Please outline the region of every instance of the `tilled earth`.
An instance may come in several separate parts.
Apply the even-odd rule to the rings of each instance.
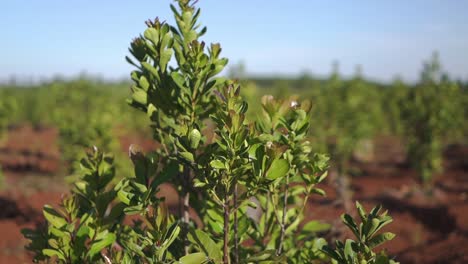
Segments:
[[[445,153],[445,172],[437,176],[430,194],[423,192],[417,182],[417,174],[406,165],[401,144],[391,137],[377,138],[373,157],[364,159],[356,158],[353,163],[360,176],[352,177],[353,200],[360,200],[367,209],[381,203],[395,220],[385,229],[397,234],[396,238],[383,246],[388,253],[402,263],[468,263],[468,146],[450,146]],[[20,230],[43,224],[41,209],[44,204],[58,204],[62,195],[66,194],[68,188],[62,178],[45,175],[55,171],[60,167],[60,156],[56,142],[57,134],[56,130],[49,128],[39,130],[28,127],[20,127],[10,134],[7,142],[0,147],[0,163],[3,167],[6,178],[7,188],[0,192],[0,263],[31,263],[31,256],[23,249],[27,242],[21,235]],[[308,218],[333,223],[333,230],[325,236],[343,237],[347,235],[338,219],[343,210],[336,202],[335,185],[330,181],[320,186],[328,192],[326,197],[314,197],[310,200],[306,213]],[[135,142],[146,145],[150,142],[133,137],[125,137],[121,139],[123,149],[127,149],[128,145]],[[169,187],[163,190],[168,198],[168,204],[176,208],[178,200],[174,191]]]

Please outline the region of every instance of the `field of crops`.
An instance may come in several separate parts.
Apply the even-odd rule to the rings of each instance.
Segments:
[[[114,83],[85,78],[51,81],[33,85],[7,83],[0,85],[0,255],[0,263],[20,263],[49,260],[61,263],[200,263],[328,263],[437,263],[468,263],[468,134],[468,83],[452,79],[443,69],[436,52],[421,64],[421,76],[417,83],[406,83],[400,80],[389,83],[379,83],[365,79],[358,68],[352,78],[344,78],[336,63],[327,79],[307,75],[286,78],[249,76],[242,72],[232,71],[224,76],[219,75],[227,63],[218,44],[207,45],[199,40],[205,32],[196,25],[199,14],[189,1],[180,1],[173,9],[176,27],[157,20],[147,22],[147,30],[131,43],[129,63],[135,66],[129,82]],[[167,66],[170,59],[175,61],[177,67]],[[383,209],[364,212],[381,205]]]

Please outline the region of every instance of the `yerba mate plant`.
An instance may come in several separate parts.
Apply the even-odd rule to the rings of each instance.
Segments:
[[[15,118],[14,113],[18,107],[17,102],[15,96],[10,93],[10,91],[5,90],[1,89],[3,90],[0,90],[0,99],[1,97],[0,104],[0,146],[6,140],[6,136],[8,127],[8,125],[12,123],[12,120]]]
[[[71,164],[69,172],[72,174],[77,164],[72,164],[83,156],[83,148],[88,146],[97,145],[107,150],[113,150],[118,149],[119,145],[116,138],[113,134],[113,119],[114,115],[119,115],[115,105],[109,104],[106,101],[108,97],[105,90],[99,89],[90,82],[83,80],[77,80],[77,81],[61,83],[55,83],[50,86],[49,96],[55,96],[52,110],[49,110],[50,122],[59,129],[60,137],[59,143],[64,161]],[[75,111],[82,111],[78,119]],[[99,112],[94,110],[99,108]]]
[[[262,114],[258,121],[247,120],[245,114],[249,106],[240,95],[240,85],[234,81],[217,76],[228,62],[222,57],[220,44],[207,45],[198,39],[207,31],[198,24],[200,10],[190,0],[180,0],[177,7],[171,5],[177,23],[175,27],[159,20],[147,21],[147,30],[131,43],[130,51],[134,58],[126,58],[136,69],[131,75],[133,82],[130,105],[144,112],[150,120],[155,139],[162,145],[153,152],[143,153],[138,146],[132,145],[128,152],[134,166],[134,175],[128,175],[114,187],[115,168],[111,157],[95,148],[81,161],[82,175],[69,196],[57,210],[47,205],[43,210],[48,224],[46,229],[22,231],[32,242],[27,248],[35,253],[35,260],[63,263],[306,263],[329,260],[326,255],[332,249],[324,248],[327,243],[319,234],[329,229],[329,225],[315,221],[304,223],[304,211],[312,194],[325,195],[324,191],[315,186],[327,176],[328,156],[314,153],[306,137],[310,126],[310,103],[298,101],[294,98],[279,100],[267,96],[262,99]],[[180,198],[180,211],[173,215],[169,213],[163,197],[157,196],[162,183],[169,183],[176,187]],[[343,262],[331,254],[331,261]]]
[[[402,102],[402,117],[405,127],[405,132],[408,138],[408,156],[413,166],[418,172],[425,187],[429,187],[434,175],[443,171],[442,160],[443,149],[446,143],[451,143],[444,140],[448,138],[453,139],[460,136],[456,134],[461,130],[463,122],[462,92],[455,82],[442,78],[441,68],[436,52],[429,62],[425,63],[424,68],[421,74],[421,81],[414,89],[410,89],[407,95],[407,101]]]
[[[332,158],[332,169],[331,174],[336,182],[338,195],[338,202],[342,204],[348,214],[352,208],[351,177],[350,173],[351,169],[350,161],[359,144],[366,140],[372,139],[383,120],[380,105],[379,91],[375,87],[364,80],[358,69],[353,79],[347,82],[341,79],[338,70],[338,65],[334,64],[332,73],[326,85],[322,87],[321,96],[317,97],[317,105],[312,122],[314,126],[322,128],[311,131],[312,135],[320,141],[314,145],[324,148],[329,153]]]
[[[327,246],[323,246],[323,251],[332,259],[338,263],[355,264],[374,264],[385,263],[396,264],[397,262],[388,258],[384,252],[377,254],[373,251],[373,249],[385,242],[393,239],[395,235],[389,232],[378,233],[382,228],[393,221],[391,217],[386,212],[380,212],[382,208],[380,206],[374,207],[368,215],[362,205],[356,202],[356,206],[361,223],[357,224],[355,220],[350,215],[345,214],[341,217],[343,222],[352,232],[355,236],[357,240],[347,239],[344,243],[340,241],[335,241],[336,247],[334,250]]]
[[[0,104],[0,149],[7,139],[7,134],[8,126],[14,118],[14,113],[18,106],[14,96],[4,90],[0,90],[0,99],[1,97]],[[5,181],[1,165],[0,163],[0,189],[5,188]]]

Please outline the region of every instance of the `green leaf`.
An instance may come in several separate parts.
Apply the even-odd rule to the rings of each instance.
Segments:
[[[157,45],[159,41],[159,33],[156,29],[151,27],[151,28],[146,29],[144,33],[144,37],[152,42],[153,42],[153,44]]]
[[[159,78],[159,74],[157,69],[150,64],[146,62],[141,62],[141,64],[145,70],[146,69],[149,72],[154,76],[158,78]]]
[[[289,168],[289,163],[287,160],[283,159],[275,159],[266,173],[266,178],[270,180],[274,180],[284,176],[288,173],[290,166]]]
[[[140,213],[143,211],[143,208],[141,204],[139,205],[131,206],[124,208],[124,213],[128,215],[132,215]]]
[[[128,197],[130,194],[127,192],[123,190],[118,190],[117,195],[120,201],[125,204],[128,205],[130,204],[130,199]]]
[[[324,154],[315,154],[314,157],[315,165],[319,171],[322,171],[328,168],[328,163],[329,159],[330,159],[328,155]]]
[[[125,56],[126,61],[130,64],[138,68],[140,67],[132,61],[128,56]]]
[[[371,210],[370,215],[374,216],[373,217],[377,216],[379,212],[382,208],[382,205],[378,204],[380,205],[378,205]]]
[[[100,239],[93,241],[87,255],[91,258],[98,253],[104,248],[113,244],[116,238],[116,235],[112,233],[107,233],[107,231],[101,233],[97,236],[103,236]]]
[[[58,258],[63,260],[65,261],[66,259],[62,252],[59,251],[54,249],[43,249],[42,252],[45,255],[51,257],[57,256]]]
[[[367,217],[366,216],[366,212],[362,205],[357,201],[356,202],[356,207],[358,210],[359,215],[361,219],[361,221],[365,221]]]
[[[180,228],[177,224],[178,223],[173,223],[169,229],[168,231],[169,235],[170,236],[166,238],[162,244],[159,250],[159,257],[162,258],[165,253],[166,255],[166,252],[169,247],[179,235],[181,229]]]
[[[147,116],[151,118],[153,114],[154,113],[158,110],[157,109],[154,105],[155,104],[150,103],[149,105],[148,103],[147,112]]]
[[[150,86],[148,81],[145,76],[141,76],[139,80],[139,84],[141,88],[145,91],[148,91],[149,87]]]
[[[194,187],[196,188],[200,188],[206,186],[206,183],[204,182],[199,181],[195,181],[194,183]]]
[[[163,72],[165,72],[166,67],[172,56],[172,50],[166,49],[168,50],[165,50],[161,53],[160,58],[159,65]]]
[[[318,177],[316,182],[319,183],[321,183],[328,175],[328,171],[326,171],[323,173]]]
[[[387,241],[388,241],[392,240],[395,236],[396,235],[390,232],[384,232],[386,233],[379,234],[374,237],[368,241],[367,246],[372,249],[378,246]]]
[[[251,200],[247,200],[246,203],[247,206],[253,209],[257,209],[258,206],[256,202],[255,204],[255,202]]]
[[[213,230],[214,233],[222,233],[223,231],[223,226],[222,222],[209,219],[208,222],[209,227]]]
[[[208,234],[198,229],[195,230],[190,232],[189,236],[189,240],[193,243],[197,244],[203,251],[207,256],[213,260],[217,261],[222,259],[222,254],[221,250],[217,244],[210,238]]]
[[[326,196],[326,192],[322,189],[318,188],[312,188],[311,191],[311,193],[313,193],[317,194],[321,196]]]
[[[185,151],[183,152],[179,152],[179,154],[182,158],[191,163],[194,162],[194,157],[192,153]]]
[[[201,138],[201,134],[199,130],[198,129],[194,129],[190,132],[189,137],[189,144],[192,149],[197,149],[198,146],[200,142]]]
[[[161,48],[167,48],[165,47],[171,48],[173,43],[173,37],[170,32],[167,32],[163,37],[161,43]]]
[[[138,190],[138,192],[143,193],[147,192],[148,189],[147,188],[144,184],[139,183],[135,181],[131,181],[130,183],[130,187],[131,186],[136,190]]]
[[[43,212],[44,216],[49,223],[53,226],[57,228],[60,228],[67,224],[67,222],[64,217],[59,214],[54,208],[49,205],[45,205],[43,209]]]
[[[321,249],[321,251],[325,253],[327,255],[334,260],[338,261],[339,264],[342,259],[340,255],[338,255],[338,253],[329,246],[328,245],[324,245]]]
[[[132,95],[132,99],[136,102],[140,104],[145,105],[147,104],[147,94],[144,90],[140,89],[136,89],[133,93]]]
[[[327,223],[325,223],[318,221],[310,221],[303,227],[303,231],[314,232],[321,232],[329,230],[331,227],[331,225]]]
[[[348,226],[358,239],[360,238],[359,230],[356,223],[353,218],[349,215],[347,214],[343,214],[341,217],[344,224]]]
[[[345,245],[344,251],[346,260],[348,260],[349,263],[354,263],[354,261],[353,261],[355,257],[356,252],[354,252],[353,245],[354,241],[350,239],[347,239]]]
[[[260,252],[248,258],[247,261],[250,262],[265,261],[270,259],[277,255],[275,250],[266,250],[261,252]]]
[[[176,85],[181,89],[185,90],[187,89],[185,85],[185,80],[183,76],[179,73],[177,72],[173,72],[172,71],[171,76]]]
[[[367,232],[368,237],[372,236],[372,235],[378,231],[380,224],[380,220],[377,218],[372,218],[372,220],[367,224],[370,224],[368,229]]]
[[[200,252],[196,253],[189,254],[179,259],[179,263],[182,264],[198,264],[207,263],[208,261],[205,254]]]
[[[224,163],[222,161],[215,159],[217,160],[214,160],[210,162],[210,166],[215,169],[224,169],[226,168]]]

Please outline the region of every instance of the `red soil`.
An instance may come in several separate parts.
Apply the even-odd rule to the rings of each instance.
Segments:
[[[353,161],[363,176],[352,178],[353,199],[360,200],[367,209],[378,204],[383,204],[395,221],[385,229],[397,234],[396,238],[384,246],[388,253],[402,263],[468,263],[468,199],[468,168],[467,163],[468,147],[450,146],[446,153],[446,172],[438,176],[431,196],[423,194],[418,186],[415,172],[408,168],[399,145],[389,138],[378,138],[375,150],[376,156],[365,162]],[[34,226],[43,223],[41,209],[44,204],[57,204],[62,194],[62,189],[41,191],[23,190],[20,183],[25,180],[24,173],[30,171],[48,172],[59,167],[59,156],[56,144],[56,131],[49,129],[38,131],[28,128],[19,131],[10,136],[6,145],[0,148],[0,163],[3,165],[8,184],[7,190],[0,192],[0,263],[27,263],[31,261],[31,257],[23,248],[27,242],[20,233],[21,228]],[[320,186],[327,191],[327,197],[312,197],[307,208],[307,218],[328,221],[334,225],[333,231],[325,236],[338,237],[347,235],[340,226],[339,217],[344,209],[334,203],[336,195],[333,184],[328,182]],[[121,138],[122,149],[126,151],[130,143],[136,143],[146,150],[153,149],[158,146],[151,142],[130,136]],[[166,194],[168,206],[176,209],[178,200],[175,191],[168,186],[161,191]],[[26,162],[24,157],[29,155],[36,157]],[[52,160],[57,163],[53,165],[44,165]],[[40,176],[47,181],[52,180],[44,176]],[[28,136],[21,140],[21,135]]]
[[[57,142],[58,133],[57,129],[48,127],[42,128],[34,128],[27,125],[15,128],[8,133],[8,137],[5,143],[0,145],[0,163],[4,170],[21,171],[33,171],[41,173],[52,173],[58,170],[60,163],[60,154]]]

